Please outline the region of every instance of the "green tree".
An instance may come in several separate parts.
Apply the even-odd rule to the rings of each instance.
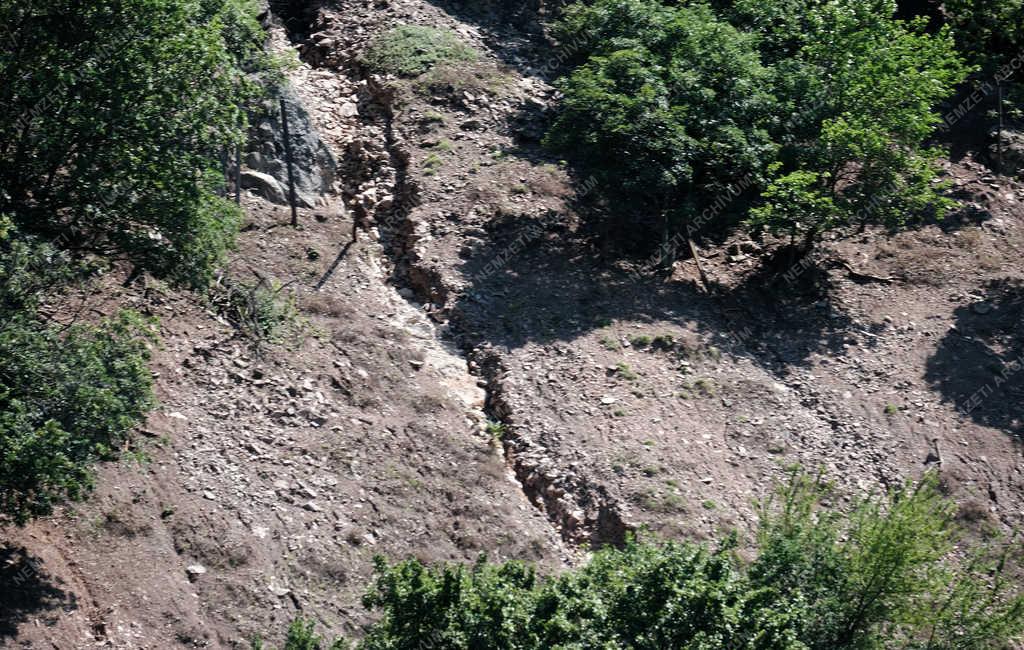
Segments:
[[[0,519],[21,523],[49,512],[61,499],[82,497],[90,488],[94,462],[113,457],[153,403],[148,361],[153,324],[127,311],[100,323],[58,324],[40,312],[40,303],[57,313],[61,294],[114,260],[131,260],[140,268],[198,288],[206,284],[236,234],[239,210],[215,194],[221,183],[216,171],[221,147],[241,140],[245,127],[241,105],[257,95],[261,76],[274,76],[275,65],[263,52],[263,34],[251,0],[44,0],[30,3],[0,0],[0,24],[8,30],[0,45],[0,186]]]
[[[1021,56],[1024,45],[1024,0],[945,0],[943,4],[944,9],[962,52],[969,56],[971,61],[990,69],[1007,63],[1014,57]]]
[[[5,192],[0,198],[0,212],[11,215],[17,228],[59,241],[62,247],[86,253],[130,259],[148,271],[202,287],[232,241],[239,218],[238,210],[215,194],[222,181],[216,173],[221,146],[240,141],[244,132],[242,105],[257,94],[256,80],[245,72],[267,69],[261,51],[262,39],[253,4],[236,0],[100,0],[88,3],[54,0],[28,3],[0,0],[0,21],[10,32],[0,44],[0,66],[5,82],[0,91],[0,182]]]
[[[0,324],[0,520],[8,518],[20,524],[35,516],[49,514],[54,504],[66,498],[81,499],[91,486],[93,462],[113,457],[130,432],[152,405],[151,376],[147,367],[150,326],[138,317],[126,312],[97,326],[78,325],[66,329],[46,325],[27,317],[15,317]]]
[[[564,40],[584,35],[592,45],[589,60],[558,84],[564,96],[561,111],[547,139],[549,145],[572,156],[597,177],[601,191],[617,205],[629,205],[655,218],[665,235],[682,229],[696,218],[701,207],[739,185],[757,185],[776,149],[765,128],[775,100],[768,91],[770,72],[759,63],[754,36],[741,33],[715,16],[707,6],[666,6],[655,0],[600,0],[590,5],[577,4],[569,8],[558,30]]]
[[[806,251],[825,230],[878,223],[897,228],[923,213],[943,214],[950,206],[935,181],[937,150],[922,146],[940,119],[933,109],[967,74],[948,29],[928,35],[924,20],[897,21],[895,0],[789,0],[785,2],[719,1],[714,10],[701,3],[662,4],[656,0],[598,0],[571,5],[554,31],[559,40],[584,43],[585,62],[559,84],[565,100],[547,140],[595,175],[616,219],[643,213],[659,217],[667,231],[681,232],[688,224],[707,225],[708,205],[746,215],[751,226],[799,237]]]
[[[773,179],[763,195],[763,205],[751,211],[750,224],[801,237],[806,250],[824,230],[877,222],[896,229],[926,211],[941,217],[953,204],[942,196],[936,183],[938,150],[921,146],[940,120],[934,108],[967,73],[947,29],[936,35],[926,34],[924,18],[909,24],[892,18],[896,8],[892,0],[834,0],[813,11],[810,21],[813,26],[795,59],[777,65],[781,101],[794,116],[779,124],[776,135],[784,143]]]
[[[15,230],[10,219],[0,215],[0,519],[20,523],[51,511],[53,504],[66,497],[80,498],[90,486],[92,462],[110,457],[152,404],[151,377],[146,365],[151,325],[129,311],[98,325],[58,326],[47,322],[35,313],[40,300],[90,272],[86,266],[72,264],[65,253]]]

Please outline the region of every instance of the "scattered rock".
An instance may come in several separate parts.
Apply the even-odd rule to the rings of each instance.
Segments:
[[[207,573],[207,569],[202,565],[196,563],[185,568],[186,574],[190,582],[194,582],[201,576]]]

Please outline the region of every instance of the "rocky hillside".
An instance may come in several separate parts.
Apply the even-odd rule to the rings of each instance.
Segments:
[[[576,564],[594,544],[620,542],[628,531],[647,527],[662,537],[702,539],[726,529],[751,530],[754,505],[793,462],[820,469],[850,494],[890,487],[933,467],[974,530],[1020,528],[1024,521],[1024,478],[1021,454],[1024,335],[1024,185],[992,174],[977,150],[960,151],[944,168],[965,208],[948,220],[891,236],[870,228],[853,240],[825,242],[810,265],[778,270],[769,261],[777,242],[736,238],[700,249],[705,284],[692,260],[678,262],[667,279],[596,244],[576,215],[579,200],[594,188],[539,146],[554,96],[550,83],[566,53],[547,48],[531,16],[507,17],[438,0],[339,1],[319,8],[273,3],[268,23],[275,49],[297,51],[302,63],[288,73],[306,153],[300,229],[288,227],[275,140],[279,125],[269,120],[246,159],[246,226],[225,280],[265,277],[287,286],[301,318],[281,341],[255,349],[200,301],[151,281],[122,288],[114,276],[81,298],[99,314],[127,305],[160,318],[162,346],[155,354],[159,408],[145,425],[134,459],[102,467],[92,499],[22,528],[6,528],[0,579],[16,586],[0,594],[0,647],[245,648],[254,634],[277,634],[299,612],[335,633],[354,637],[372,617],[360,604],[376,554],[429,560],[528,559],[551,571]],[[362,58],[371,39],[403,23],[449,30],[480,53],[477,60],[425,80],[405,81],[373,74]]]

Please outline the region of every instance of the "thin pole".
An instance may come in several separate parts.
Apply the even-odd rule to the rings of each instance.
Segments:
[[[292,219],[291,224],[294,228],[298,226],[297,210],[296,205],[294,176],[292,158],[292,152],[287,119],[285,102],[284,98],[280,98],[280,103],[281,115],[285,149],[287,171],[289,188],[289,201],[291,208]]]
[[[228,196],[229,172],[229,161],[227,145],[223,145],[222,148],[221,157],[223,176],[223,188],[221,196],[225,198]]]
[[[997,174],[1002,176],[1003,168],[1003,144],[1002,140],[1004,125],[1003,92],[1001,80],[997,79],[998,101],[999,121],[997,139]]]
[[[241,157],[241,144],[236,145],[234,175],[235,202],[240,205],[240,179]]]

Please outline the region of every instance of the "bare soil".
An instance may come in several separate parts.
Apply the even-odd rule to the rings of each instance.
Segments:
[[[1024,518],[1022,342],[1024,338],[1024,186],[988,171],[977,152],[961,150],[945,170],[965,208],[952,218],[892,236],[876,230],[821,244],[811,263],[794,269],[769,263],[782,242],[697,241],[711,286],[701,287],[692,259],[679,262],[669,278],[596,243],[576,210],[590,185],[540,147],[558,54],[542,48],[532,27],[442,2],[395,0],[388,2],[340,2],[289,24],[306,63],[291,75],[317,126],[342,163],[339,199],[301,215],[302,229],[283,226],[287,211],[248,198],[250,224],[228,274],[250,280],[254,270],[291,285],[307,328],[258,354],[194,298],[159,286],[119,289],[113,276],[92,297],[99,312],[129,306],[161,317],[163,343],[154,360],[161,406],[141,432],[146,460],[104,466],[91,499],[22,529],[5,529],[0,581],[16,585],[1,595],[0,647],[243,647],[256,631],[276,640],[286,621],[303,612],[337,634],[355,635],[372,616],[359,605],[375,554],[438,560],[522,558],[551,571],[579,562],[593,544],[615,543],[642,526],[665,538],[708,539],[729,528],[748,534],[756,522],[754,503],[795,463],[823,471],[847,496],[889,488],[935,467],[966,522],[980,533],[1021,527]],[[401,22],[452,29],[483,54],[480,63],[413,81],[370,76],[356,61],[372,37]],[[356,243],[346,246],[354,217],[371,225]],[[487,431],[488,419],[505,425],[501,441]],[[292,46],[278,27],[276,45]]]

